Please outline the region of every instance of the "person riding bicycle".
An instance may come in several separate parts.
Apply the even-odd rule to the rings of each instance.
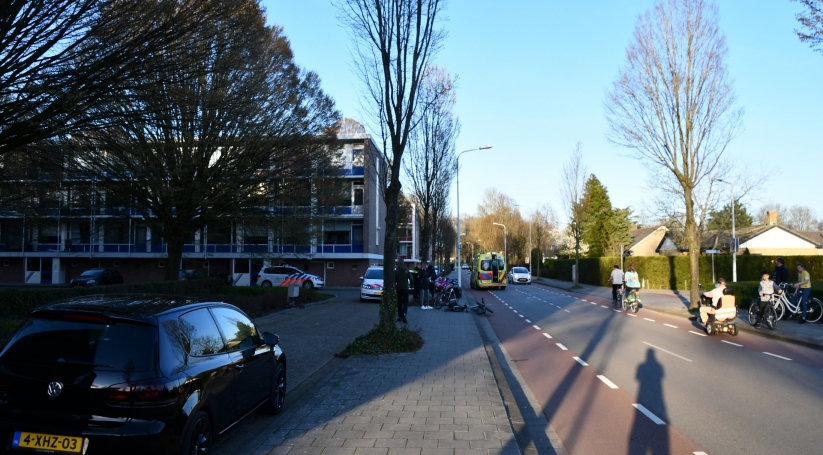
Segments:
[[[797,268],[799,275],[798,280],[799,281],[792,286],[796,289],[792,298],[796,298],[799,292],[800,300],[798,304],[802,309],[802,316],[798,323],[802,324],[806,323],[807,309],[807,305],[811,289],[811,281],[809,272],[805,270],[805,265],[801,262],[797,262]]]
[[[630,296],[632,292],[639,292],[640,286],[639,276],[634,267],[633,264],[629,264],[627,272],[624,274],[624,278],[623,280],[625,284],[624,298],[628,298],[629,294]]]
[[[764,269],[761,273],[762,280],[759,285],[758,294],[760,298],[758,318],[754,326],[756,328],[760,328],[765,308],[771,304],[773,296],[782,292],[778,285],[770,279],[769,273]]]
[[[618,265],[614,265],[613,269],[610,275],[609,280],[612,286],[612,290],[613,302],[615,306],[618,299],[618,293],[623,284],[623,280],[624,276],[623,272]]]
[[[713,290],[705,292],[701,297],[703,301],[711,299],[711,303],[707,305],[701,305],[699,309],[700,319],[705,325],[709,320],[709,316],[714,314],[719,302],[723,295],[726,287],[726,280],[723,278],[719,278]]]

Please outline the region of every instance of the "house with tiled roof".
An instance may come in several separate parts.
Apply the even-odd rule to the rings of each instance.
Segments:
[[[628,254],[632,256],[648,256],[673,255],[680,254],[680,250],[670,236],[668,228],[662,225],[658,225],[650,227],[633,229],[630,231],[631,243],[627,249]]]

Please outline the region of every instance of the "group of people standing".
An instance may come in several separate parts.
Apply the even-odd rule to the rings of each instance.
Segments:
[[[412,270],[407,269],[403,261],[399,261],[395,271],[395,287],[397,295],[397,306],[398,322],[408,323],[407,316],[409,301],[409,292],[411,288],[414,304],[420,303],[424,307],[428,306],[427,303],[434,298],[434,282],[437,277],[434,267],[426,261],[416,264]]]

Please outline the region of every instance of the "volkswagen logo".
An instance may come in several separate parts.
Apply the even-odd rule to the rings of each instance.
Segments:
[[[49,383],[47,389],[47,393],[50,397],[55,398],[59,396],[62,392],[63,388],[63,384],[57,380],[53,382]]]

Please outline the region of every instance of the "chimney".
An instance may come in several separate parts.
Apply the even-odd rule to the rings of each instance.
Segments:
[[[776,210],[771,210],[767,211],[767,219],[768,225],[777,225],[778,223],[778,214]]]

